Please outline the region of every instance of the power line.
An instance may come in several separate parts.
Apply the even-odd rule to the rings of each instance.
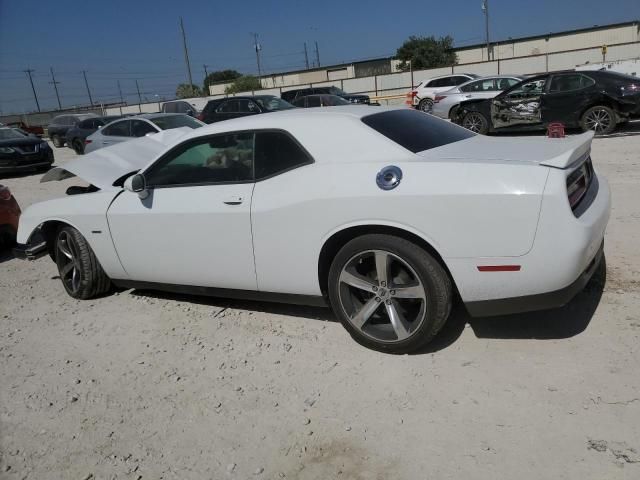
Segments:
[[[55,91],[58,104],[60,110],[62,110],[61,103],[57,86],[60,82],[56,81],[52,67],[50,67],[50,69],[52,80],[50,83],[53,84]]]
[[[182,17],[180,17],[180,27],[182,34],[183,45],[184,49],[184,53],[186,64],[188,76],[189,86],[193,85],[191,70],[189,58],[185,32],[184,30],[183,21]]]
[[[38,112],[41,112],[40,107],[35,89],[33,82],[32,76],[31,74],[35,71],[32,69],[27,69],[23,72],[27,73],[32,89],[37,108]]]
[[[90,103],[91,106],[93,106],[93,102],[90,89],[89,86],[86,75],[86,70],[84,70],[82,71],[84,78],[84,80],[86,87]]]

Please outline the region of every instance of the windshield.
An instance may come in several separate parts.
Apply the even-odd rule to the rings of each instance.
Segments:
[[[339,96],[342,96],[349,95],[338,87],[330,87],[330,89],[329,89],[331,94]]]
[[[0,140],[22,139],[27,136],[29,136],[24,133],[21,133],[19,130],[11,128],[0,128]]]
[[[184,127],[188,127],[194,129],[199,128],[205,124],[198,120],[186,115],[168,115],[166,116],[149,118],[148,120],[155,124],[159,129],[164,130],[177,128]]]
[[[288,109],[295,108],[295,106],[277,97],[255,97],[255,101],[260,104],[261,107],[267,110],[284,110]]]

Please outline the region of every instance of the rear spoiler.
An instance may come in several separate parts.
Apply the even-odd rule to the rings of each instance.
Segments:
[[[561,142],[567,148],[563,153],[544,161],[540,162],[540,165],[561,169],[568,169],[581,163],[590,154],[592,140],[594,136],[594,132],[590,131],[582,134],[561,139],[548,139],[548,141],[557,142]]]

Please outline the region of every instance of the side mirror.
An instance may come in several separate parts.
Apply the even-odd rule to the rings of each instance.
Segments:
[[[127,178],[124,183],[124,189],[128,191],[133,193],[137,193],[140,199],[144,199],[148,197],[149,193],[146,187],[146,182],[145,178],[143,174],[138,173]]]

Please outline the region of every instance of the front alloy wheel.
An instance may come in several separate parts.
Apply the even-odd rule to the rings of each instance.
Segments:
[[[329,295],[333,309],[356,341],[370,348],[395,353],[404,353],[417,349],[429,342],[442,326],[448,315],[451,305],[451,285],[448,277],[438,262],[420,247],[403,239],[386,235],[366,235],[350,241],[338,254],[332,265],[329,277]]]
[[[73,298],[84,299],[92,298],[108,291],[110,287],[110,281],[85,238],[74,227],[66,226],[58,231],[55,243],[55,259],[58,269],[60,278],[67,293]]]
[[[604,106],[596,106],[587,110],[583,115],[581,121],[581,126],[584,131],[592,130],[597,135],[606,135],[612,133],[616,126],[616,120],[615,113],[611,108]]]
[[[462,126],[475,133],[486,134],[488,129],[487,122],[484,116],[477,112],[468,112],[465,116],[462,122]]]

